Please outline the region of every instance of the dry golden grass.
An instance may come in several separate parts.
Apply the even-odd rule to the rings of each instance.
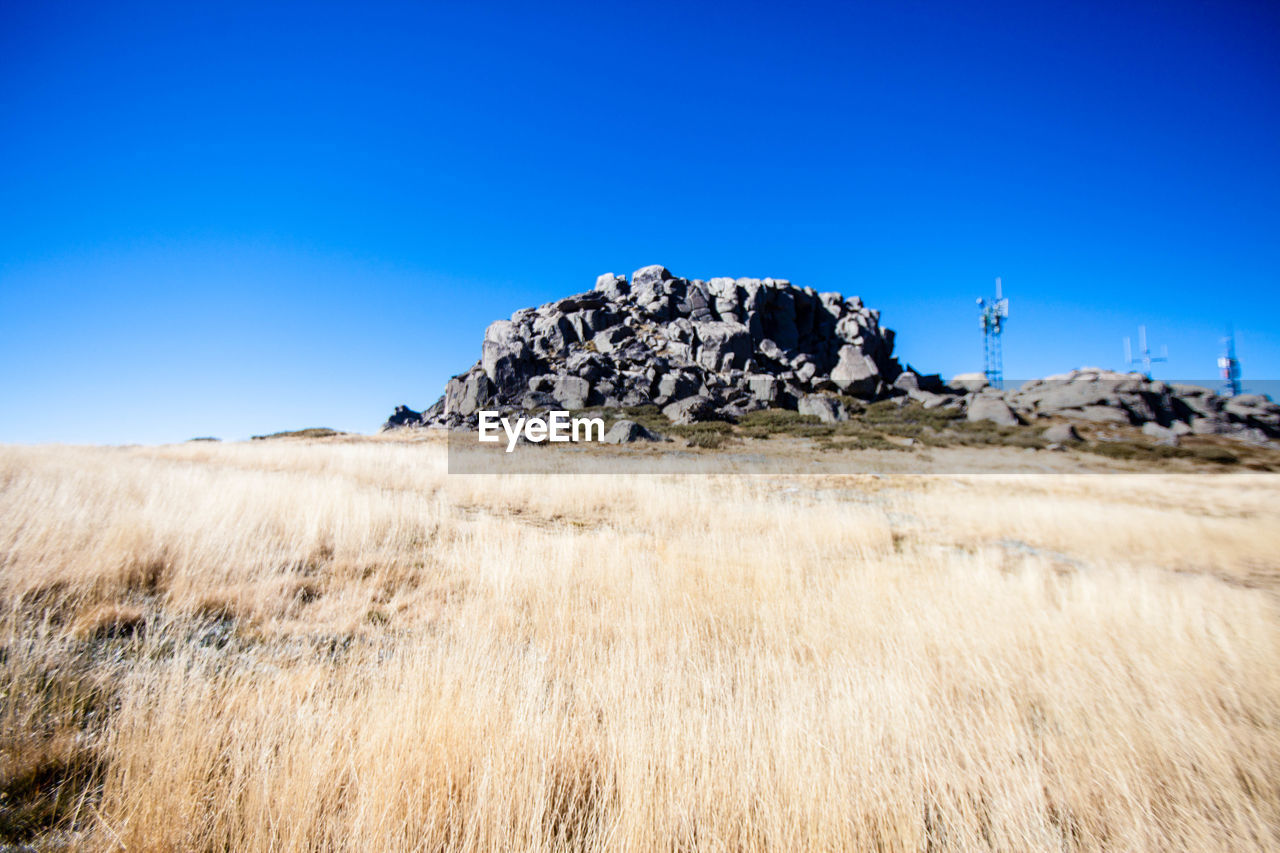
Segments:
[[[139,448],[0,448],[0,593],[5,619],[0,657],[0,840],[124,850],[1259,850],[1280,848],[1280,585],[1280,479],[1269,475],[934,477],[800,476],[448,476],[439,443],[330,440]]]

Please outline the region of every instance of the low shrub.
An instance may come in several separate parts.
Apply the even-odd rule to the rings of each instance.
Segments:
[[[290,431],[283,431],[270,434],[252,436],[252,440],[264,440],[286,438],[321,438],[334,436],[342,434],[338,431],[328,428],[307,428],[305,429]]]

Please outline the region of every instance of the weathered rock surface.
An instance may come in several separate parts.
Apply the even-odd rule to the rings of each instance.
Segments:
[[[1066,444],[1070,442],[1079,441],[1081,437],[1073,425],[1066,423],[1050,425],[1044,432],[1044,437],[1047,441],[1058,444]]]
[[[969,402],[966,416],[969,421],[990,421],[1003,426],[1014,426],[1020,423],[1018,417],[1013,410],[998,393],[979,393]]]
[[[795,409],[802,398],[841,392],[869,400],[895,392],[892,383],[904,372],[892,355],[894,333],[879,326],[879,314],[855,298],[798,287],[784,280],[743,278],[684,279],[655,264],[635,271],[629,280],[608,272],[597,279],[595,289],[531,309],[524,309],[487,327],[478,361],[472,368],[450,380],[440,403],[414,421],[409,410],[397,410],[384,428],[435,425],[453,427],[473,426],[476,411],[658,404],[678,423],[737,416],[768,405]],[[838,420],[844,412],[837,402],[810,402]]]
[[[1173,446],[1177,446],[1179,442],[1179,435],[1170,427],[1163,426],[1153,421],[1149,421],[1143,424],[1142,429],[1143,434],[1156,440],[1158,444]]]
[[[798,410],[832,423],[850,417],[841,395],[867,401],[894,397],[910,399],[926,408],[948,407],[964,411],[968,420],[1013,425],[1049,418],[1087,422],[1101,428],[1154,425],[1146,434],[1160,441],[1174,442],[1182,435],[1224,435],[1255,442],[1280,436],[1280,405],[1255,393],[1225,399],[1204,387],[1162,383],[1137,374],[1085,368],[1006,390],[991,388],[982,374],[960,374],[944,385],[939,377],[903,368],[893,356],[894,333],[858,298],[796,286],[785,280],[744,278],[682,279],[658,264],[636,270],[629,279],[609,272],[597,278],[594,289],[533,308],[525,308],[487,327],[476,364],[449,380],[439,401],[422,412],[399,406],[382,428],[428,427],[473,428],[480,408],[506,412],[656,404],[674,424],[734,419],[754,410],[770,407]]]
[[[640,441],[660,441],[660,437],[654,434],[641,425],[629,420],[618,420],[605,435],[603,441],[609,444],[622,444]]]
[[[827,395],[814,394],[802,397],[798,404],[798,412],[803,415],[815,415],[824,423],[834,423],[847,420],[848,416],[841,402]]]

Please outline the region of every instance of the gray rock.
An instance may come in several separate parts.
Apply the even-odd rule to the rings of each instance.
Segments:
[[[714,402],[708,397],[704,395],[695,395],[669,404],[662,409],[663,414],[674,424],[685,425],[715,419],[717,414]]]
[[[1047,441],[1061,445],[1082,440],[1074,425],[1067,423],[1053,424],[1044,430],[1043,436]]]
[[[913,372],[908,370],[902,372],[892,383],[893,387],[909,394],[913,391],[920,391],[919,377]]]
[[[764,405],[768,405],[777,401],[781,386],[781,381],[776,377],[766,374],[746,373],[743,378],[749,394],[752,399]]]
[[[1191,433],[1195,435],[1223,435],[1231,432],[1230,422],[1225,418],[1218,416],[1210,417],[1195,417],[1189,422]]]
[[[611,272],[598,277],[594,288],[609,300],[615,302],[620,301],[630,293],[630,288],[624,276],[616,276]]]
[[[693,396],[700,390],[701,384],[693,375],[688,373],[679,372],[666,374],[660,377],[657,383],[656,396],[660,402],[686,398]]]
[[[579,350],[566,357],[565,366],[566,371],[593,383],[602,378],[605,372],[604,358],[599,354],[583,350]]]
[[[422,425],[422,413],[415,411],[404,405],[398,405],[393,413],[381,427],[381,431],[410,427],[416,427]]]
[[[629,420],[620,420],[615,423],[604,436],[603,441],[608,444],[617,444],[632,443],[638,441],[657,441],[661,438],[641,425]]]
[[[798,403],[798,412],[803,415],[816,415],[823,423],[834,423],[847,420],[848,416],[841,402],[827,395],[813,394],[801,397]]]
[[[1273,409],[1278,406],[1270,400],[1264,395],[1260,394],[1240,394],[1226,399],[1225,408],[1229,411],[1234,408],[1259,409]]]
[[[853,396],[864,397],[874,393],[879,383],[879,370],[874,361],[853,345],[845,345],[840,348],[837,362],[830,375],[831,379],[840,390]]]
[[[1081,409],[1088,406],[1105,405],[1112,396],[1111,389],[1097,382],[1079,381],[1081,382],[1056,382],[1025,390],[1015,396],[1020,400],[1030,404],[1033,409],[1041,414],[1051,415],[1067,410]]]
[[[714,320],[711,298],[707,292],[705,285],[700,282],[694,282],[687,288],[685,299],[681,306],[695,323]]]
[[[694,322],[693,326],[699,345],[698,361],[709,369],[717,370],[722,368],[728,356],[730,368],[742,366],[753,351],[750,335],[746,327],[737,323],[718,321]]]
[[[616,323],[619,316],[606,308],[590,308],[568,315],[567,320],[571,325],[579,342],[592,339],[594,335]]]
[[[564,353],[569,343],[578,341],[578,335],[572,323],[559,310],[547,315],[536,318],[533,323],[533,336],[530,347],[533,352],[543,355]]]
[[[1178,434],[1170,428],[1162,426],[1154,421],[1150,421],[1143,424],[1142,429],[1143,434],[1149,437],[1156,439],[1158,444],[1172,446],[1177,446],[1179,439]]]
[[[988,386],[988,382],[984,374],[980,373],[961,373],[953,377],[948,384],[952,388],[970,392],[976,392]]]
[[[971,422],[984,420],[993,422],[1000,425],[1012,426],[1020,424],[1018,417],[1009,405],[1000,397],[993,395],[976,395],[969,400],[966,417]]]
[[[1244,394],[1226,399],[1222,406],[1222,411],[1233,419],[1251,427],[1257,428],[1272,434],[1280,434],[1280,405],[1273,403],[1264,396],[1256,394]]]
[[[671,284],[673,278],[669,271],[659,265],[652,265],[633,272],[631,290],[634,300],[646,313],[666,319],[672,309],[671,298],[674,292]]]
[[[758,352],[767,359],[780,363],[786,363],[786,355],[774,340],[767,338],[763,338],[757,346]]]
[[[643,267],[633,272],[631,286],[633,293],[640,287],[650,287],[658,283],[673,279],[672,275],[664,266],[656,264]]]
[[[1090,405],[1077,409],[1068,409],[1058,412],[1061,416],[1075,419],[1098,423],[1131,424],[1131,417],[1126,409],[1099,405]]]
[[[619,349],[622,344],[633,337],[635,333],[629,326],[621,325],[604,330],[591,339],[598,352],[607,354]]]
[[[555,377],[549,392],[556,402],[565,409],[578,410],[586,407],[590,391],[590,384],[585,378],[565,374]]]
[[[490,381],[486,373],[473,371],[467,374],[453,377],[446,385],[445,396],[445,415],[469,416],[482,407],[482,403],[490,396],[491,390]]]
[[[907,391],[908,398],[921,404],[923,408],[928,409],[937,408],[959,398],[923,390]]]

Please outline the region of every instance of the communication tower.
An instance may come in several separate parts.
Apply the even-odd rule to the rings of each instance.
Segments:
[[[978,298],[977,303],[980,309],[980,322],[984,337],[984,374],[991,387],[1001,388],[1003,380],[1002,369],[1002,353],[1001,338],[1003,329],[1009,315],[1008,300],[1002,296],[1002,279],[998,276],[995,280],[995,299]]]
[[[1139,352],[1135,358],[1132,353],[1130,338],[1126,336],[1124,340],[1125,362],[1128,367],[1142,366],[1142,372],[1149,380],[1151,377],[1151,364],[1158,362],[1168,362],[1168,348],[1164,345],[1161,356],[1152,356],[1148,345],[1145,325],[1140,325],[1139,330]]]
[[[1222,339],[1224,351],[1218,362],[1223,382],[1221,394],[1228,397],[1239,395],[1242,391],[1241,379],[1242,375],[1241,367],[1235,353],[1234,338],[1233,330],[1229,329],[1227,336]]]

